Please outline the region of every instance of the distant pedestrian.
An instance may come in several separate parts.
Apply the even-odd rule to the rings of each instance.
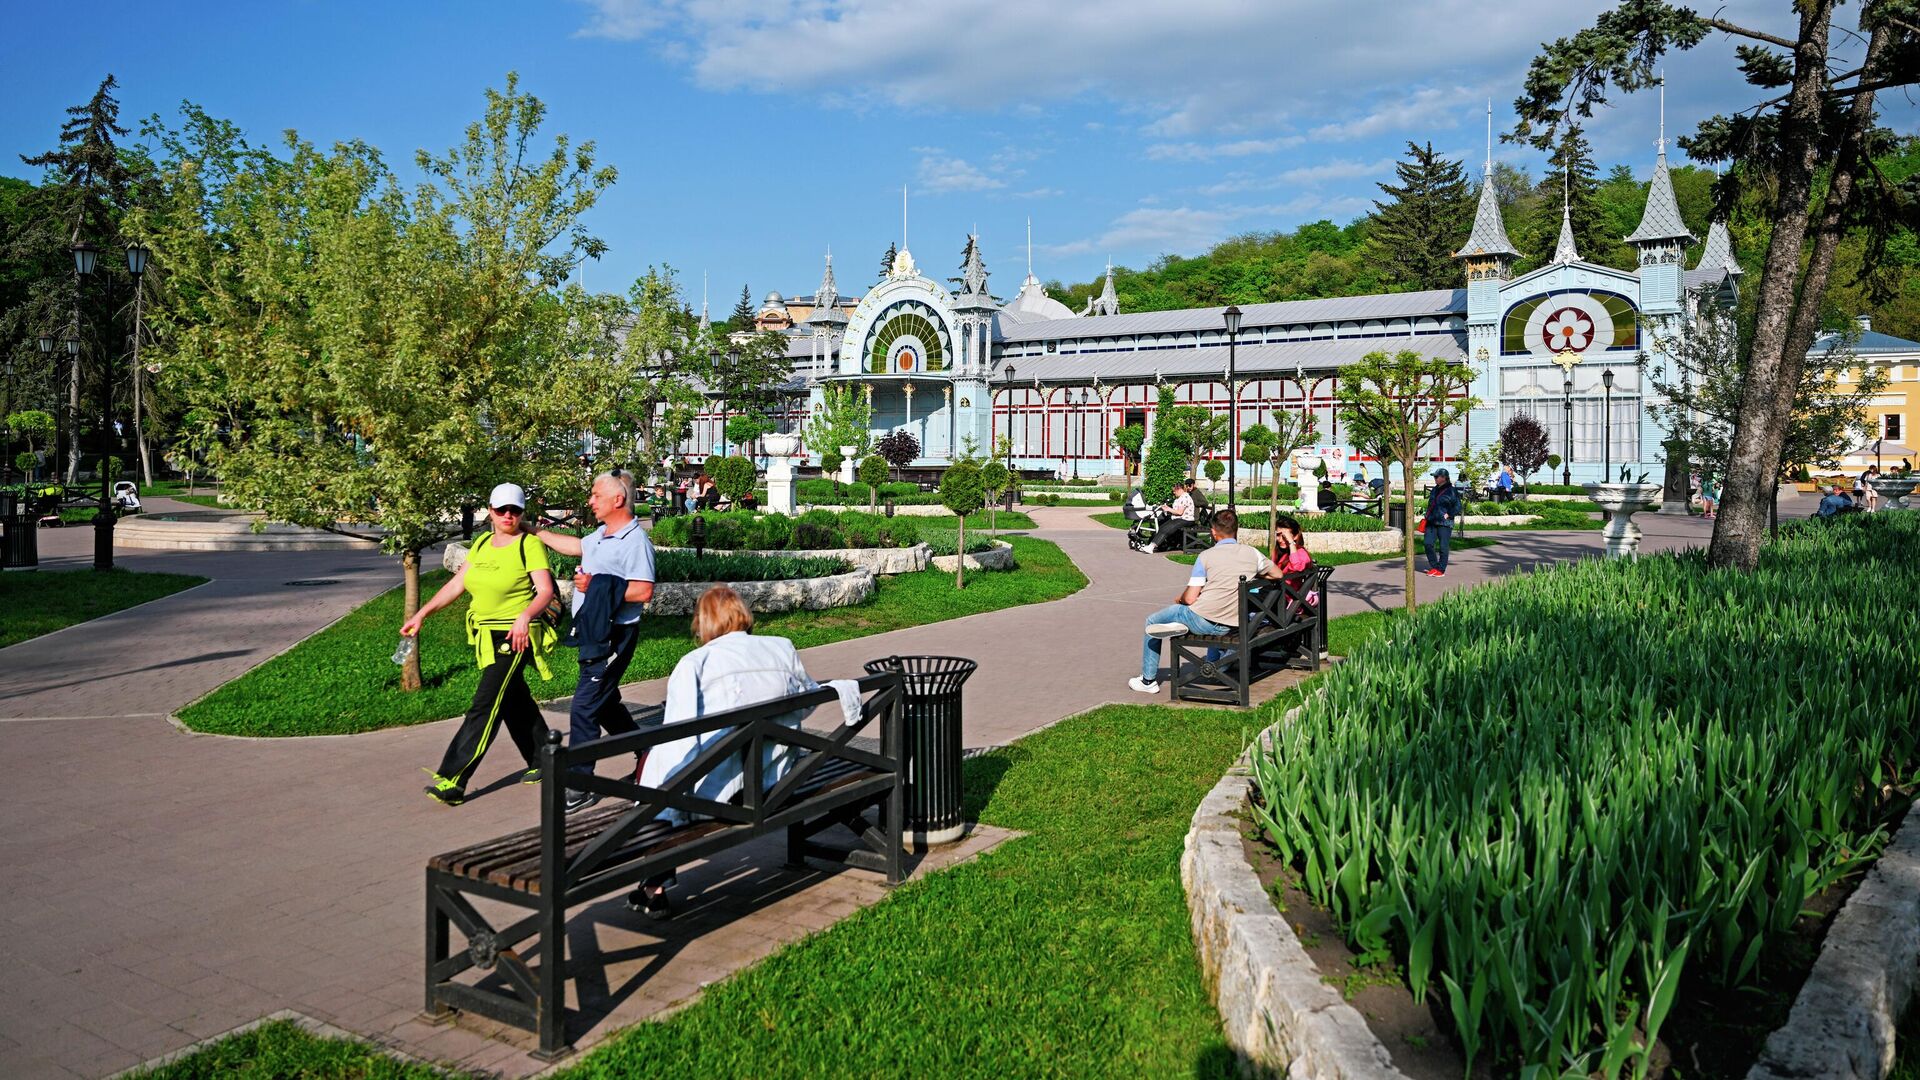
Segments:
[[[1860,486],[1864,489],[1865,497],[1865,506],[1868,511],[1878,510],[1878,493],[1872,484],[1880,478],[1879,467],[1875,465],[1867,468],[1860,478]]]
[[[1500,471],[1496,478],[1495,483],[1496,500],[1503,504],[1512,500],[1516,480],[1509,465],[1502,464]]]
[[[1858,510],[1858,505],[1849,497],[1843,484],[1836,483],[1831,486],[1830,492],[1820,501],[1816,511],[1816,516],[1825,519]]]
[[[1720,485],[1716,476],[1710,472],[1703,475],[1700,480],[1699,489],[1704,518],[1710,520],[1715,518],[1717,504],[1719,500]]]
[[[568,747],[576,748],[599,737],[600,733],[621,734],[639,729],[623,704],[619,686],[636,649],[644,606],[654,596],[655,558],[650,538],[633,513],[634,491],[630,474],[616,468],[595,477],[587,505],[601,525],[583,538],[543,529],[537,536],[555,552],[581,558],[573,595],[574,643],[579,647],[579,677],[572,703]],[[568,814],[597,802],[599,795],[573,790],[565,800]],[[591,773],[591,763],[580,763],[575,771]]]
[[[1436,482],[1429,492],[1424,520],[1426,525],[1424,533],[1425,557],[1428,565],[1425,574],[1435,577],[1444,576],[1448,562],[1452,529],[1459,521],[1462,511],[1458,489],[1451,483],[1449,470],[1440,467],[1431,473]]]
[[[471,597],[466,621],[468,638],[481,674],[469,709],[425,792],[441,804],[454,807],[464,801],[470,780],[503,723],[527,764],[522,782],[538,781],[539,752],[547,730],[525,680],[525,663],[530,657],[543,678],[551,678],[545,659],[555,640],[552,630],[540,619],[556,591],[544,544],[524,531],[525,493],[517,484],[498,484],[489,495],[490,529],[471,541],[466,562],[399,630],[403,636],[416,638],[425,619],[467,592]]]

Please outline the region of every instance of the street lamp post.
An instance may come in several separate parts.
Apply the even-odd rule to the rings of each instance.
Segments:
[[[1088,397],[1084,389],[1076,389],[1072,394],[1072,401],[1077,428],[1077,437],[1072,460],[1072,479],[1078,481],[1078,465],[1080,457],[1084,455],[1084,438],[1085,418],[1083,409]]]
[[[1010,459],[1014,452],[1013,430],[1015,415],[1013,400],[1011,394],[1015,377],[1015,366],[1008,362],[1002,369],[1002,382],[1004,398],[1006,405],[1006,422]],[[1022,443],[1024,440],[1024,431],[1022,431]],[[1009,468],[1013,467],[1009,460]],[[991,422],[989,428],[991,436]]]
[[[1572,456],[1571,445],[1571,427],[1573,407],[1571,397],[1573,386],[1570,370],[1565,375],[1563,385],[1564,434],[1563,439],[1563,485],[1571,485],[1570,470]]]
[[[140,461],[141,482],[151,485],[153,480],[151,464],[145,439],[142,415],[143,399],[140,351],[143,328],[142,319],[143,279],[151,257],[151,250],[137,241],[127,243],[126,254],[129,271],[133,278],[135,295],[133,316],[134,320],[132,352],[132,417],[134,434]]]
[[[12,466],[11,435],[11,425],[5,423],[5,418],[11,415],[13,402],[14,362],[10,353],[5,360],[4,373],[7,391],[7,403],[5,409],[0,411],[0,426],[5,426],[4,447],[4,458],[0,458],[0,483],[10,482]]]
[[[1601,377],[1604,391],[1603,422],[1603,466],[1602,483],[1611,480],[1611,391],[1614,384],[1614,374],[1609,366],[1603,370]]]
[[[1236,366],[1237,356],[1237,337],[1241,326],[1242,312],[1234,305],[1229,305],[1222,314],[1229,339],[1229,355],[1227,367],[1227,383],[1230,397],[1228,458],[1227,463],[1229,488],[1228,493],[1228,505],[1230,509],[1234,506],[1236,483],[1237,439],[1238,431]]]
[[[100,479],[99,504],[95,519],[95,569],[104,571],[113,569],[114,513],[111,498],[112,475],[108,467],[112,446],[109,434],[111,427],[111,365],[105,357],[100,357],[101,395],[99,419],[100,453],[98,468]],[[77,241],[71,247],[76,273],[76,294],[97,271],[100,250],[88,241]],[[74,337],[69,340],[69,350],[77,365],[80,342],[77,323]],[[106,282],[111,310],[111,277]]]

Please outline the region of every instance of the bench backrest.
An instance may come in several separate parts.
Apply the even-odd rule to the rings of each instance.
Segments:
[[[1326,601],[1325,585],[1332,573],[1333,567],[1313,563],[1303,571],[1286,574],[1280,579],[1246,578],[1241,581],[1239,592],[1240,628],[1259,626],[1262,622],[1279,627],[1319,619]],[[1316,596],[1317,604],[1308,602],[1309,596]]]
[[[576,747],[560,746],[560,732],[551,733],[542,758],[541,831],[544,881],[555,881],[557,871],[568,888],[590,876],[623,848],[636,832],[670,809],[758,831],[772,818],[804,807],[805,800],[795,794],[826,764],[837,761],[897,777],[900,773],[903,679],[895,672],[858,679],[863,705],[858,723],[842,724],[838,693],[827,687],[701,717],[591,741]],[[635,780],[572,773],[571,766],[637,754],[694,735],[725,731],[724,735],[712,742],[661,787],[642,786]],[[565,797],[568,790],[584,790],[636,805],[571,858],[564,853]],[[693,791],[706,776],[738,755],[744,755],[739,803],[702,798]],[[769,752],[790,748],[798,753],[790,769],[772,786],[764,784],[764,764]],[[836,721],[829,735],[801,729],[799,720],[827,705]],[[851,745],[855,735],[878,726],[881,746],[878,753]]]

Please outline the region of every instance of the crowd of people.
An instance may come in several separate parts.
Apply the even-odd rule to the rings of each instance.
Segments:
[[[431,799],[450,808],[466,801],[470,781],[503,726],[526,764],[520,782],[540,782],[540,751],[548,730],[525,678],[528,663],[550,678],[548,659],[556,646],[577,648],[580,668],[570,707],[568,746],[640,729],[622,698],[621,682],[633,658],[656,579],[654,548],[635,511],[641,505],[632,474],[616,469],[596,475],[586,502],[598,526],[581,536],[528,525],[526,492],[511,482],[495,486],[488,501],[489,529],[470,541],[466,562],[399,630],[403,637],[415,639],[427,618],[467,595],[466,634],[482,676],[468,709],[425,790]],[[678,662],[670,677],[660,722],[667,725],[816,688],[787,638],[752,635],[753,615],[734,589],[720,584],[700,596],[691,628],[698,647]],[[718,734],[675,740],[635,757],[633,773],[644,786],[660,787],[686,768]],[[560,637],[551,554],[578,558],[567,637]],[[632,907],[655,917],[669,916],[668,875],[647,882],[629,898]],[[720,768],[703,778],[698,796],[725,800],[738,788],[739,776]],[[569,815],[597,803],[599,794],[570,789],[564,807]],[[703,475],[688,485],[695,505],[703,505],[712,489]],[[777,780],[777,767],[764,774]]]

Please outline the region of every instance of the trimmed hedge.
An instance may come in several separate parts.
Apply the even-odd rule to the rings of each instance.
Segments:
[[[705,547],[711,550],[789,550],[800,551],[841,548],[909,547],[918,542],[922,519],[902,516],[890,518],[857,510],[837,511],[814,509],[792,518],[782,514],[747,511],[709,512],[663,518],[654,524],[651,535],[656,547],[692,547],[691,524],[697,517],[707,523]]]
[[[800,555],[763,555],[741,552],[707,552],[697,557],[692,552],[666,551],[656,553],[656,580],[660,582],[742,582],[824,577],[848,572],[849,567],[843,559],[829,557]]]

